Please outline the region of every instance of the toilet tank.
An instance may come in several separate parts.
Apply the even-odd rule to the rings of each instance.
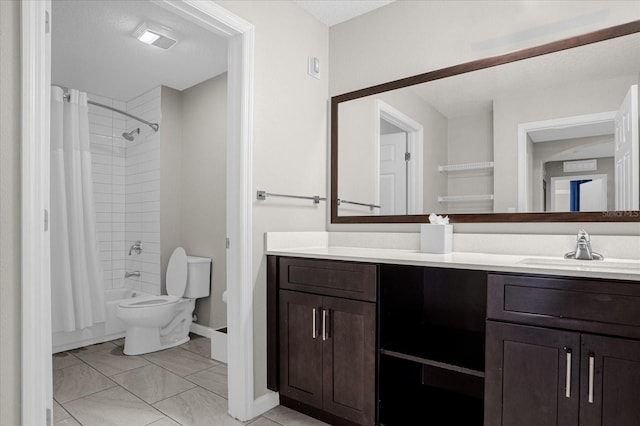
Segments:
[[[187,260],[188,268],[186,288],[183,297],[192,298],[200,298],[209,296],[210,292],[211,272],[211,259],[202,257],[191,256],[187,256]]]

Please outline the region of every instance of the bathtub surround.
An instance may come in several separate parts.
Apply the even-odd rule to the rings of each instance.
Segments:
[[[74,89],[69,89],[69,101],[65,100],[63,88],[55,86],[51,87],[51,145],[50,149],[51,169],[51,268],[52,332],[70,332],[83,329],[105,321],[104,289],[102,267],[99,257],[96,233],[96,219],[92,175],[87,94]]]
[[[140,271],[140,277],[125,278],[125,286],[156,295],[161,294],[160,235],[160,187],[161,183],[160,142],[164,128],[161,111],[161,88],[157,87],[128,101],[125,106],[127,112],[154,123],[160,123],[159,131],[155,132],[150,128],[131,118],[126,119],[126,133],[140,127],[140,133],[134,135],[133,141],[126,141],[125,172],[125,200],[124,227],[125,237],[123,254],[125,271]],[[137,240],[141,241],[142,252],[128,255],[130,246]]]

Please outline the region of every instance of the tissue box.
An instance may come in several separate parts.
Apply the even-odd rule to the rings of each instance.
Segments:
[[[428,253],[449,253],[452,251],[453,225],[447,224],[421,224],[420,242],[421,252]]]

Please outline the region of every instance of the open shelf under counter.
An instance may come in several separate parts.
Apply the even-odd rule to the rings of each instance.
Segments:
[[[480,426],[483,421],[483,409],[484,379],[447,370],[443,370],[397,358],[382,357],[380,361],[383,368],[381,383],[379,410],[379,424],[385,426],[422,424]]]
[[[398,358],[433,367],[484,378],[484,358],[485,340],[484,333],[425,324],[417,329],[413,329],[408,333],[404,333],[382,345],[380,351],[381,355]]]

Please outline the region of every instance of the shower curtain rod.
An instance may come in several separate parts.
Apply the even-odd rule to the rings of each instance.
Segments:
[[[121,110],[113,107],[96,102],[87,99],[87,103],[96,106],[111,110],[119,113],[134,119],[149,126],[156,132],[159,130],[159,124],[155,123],[151,123],[143,119]],[[70,94],[64,94],[64,99],[68,101],[70,100]]]

